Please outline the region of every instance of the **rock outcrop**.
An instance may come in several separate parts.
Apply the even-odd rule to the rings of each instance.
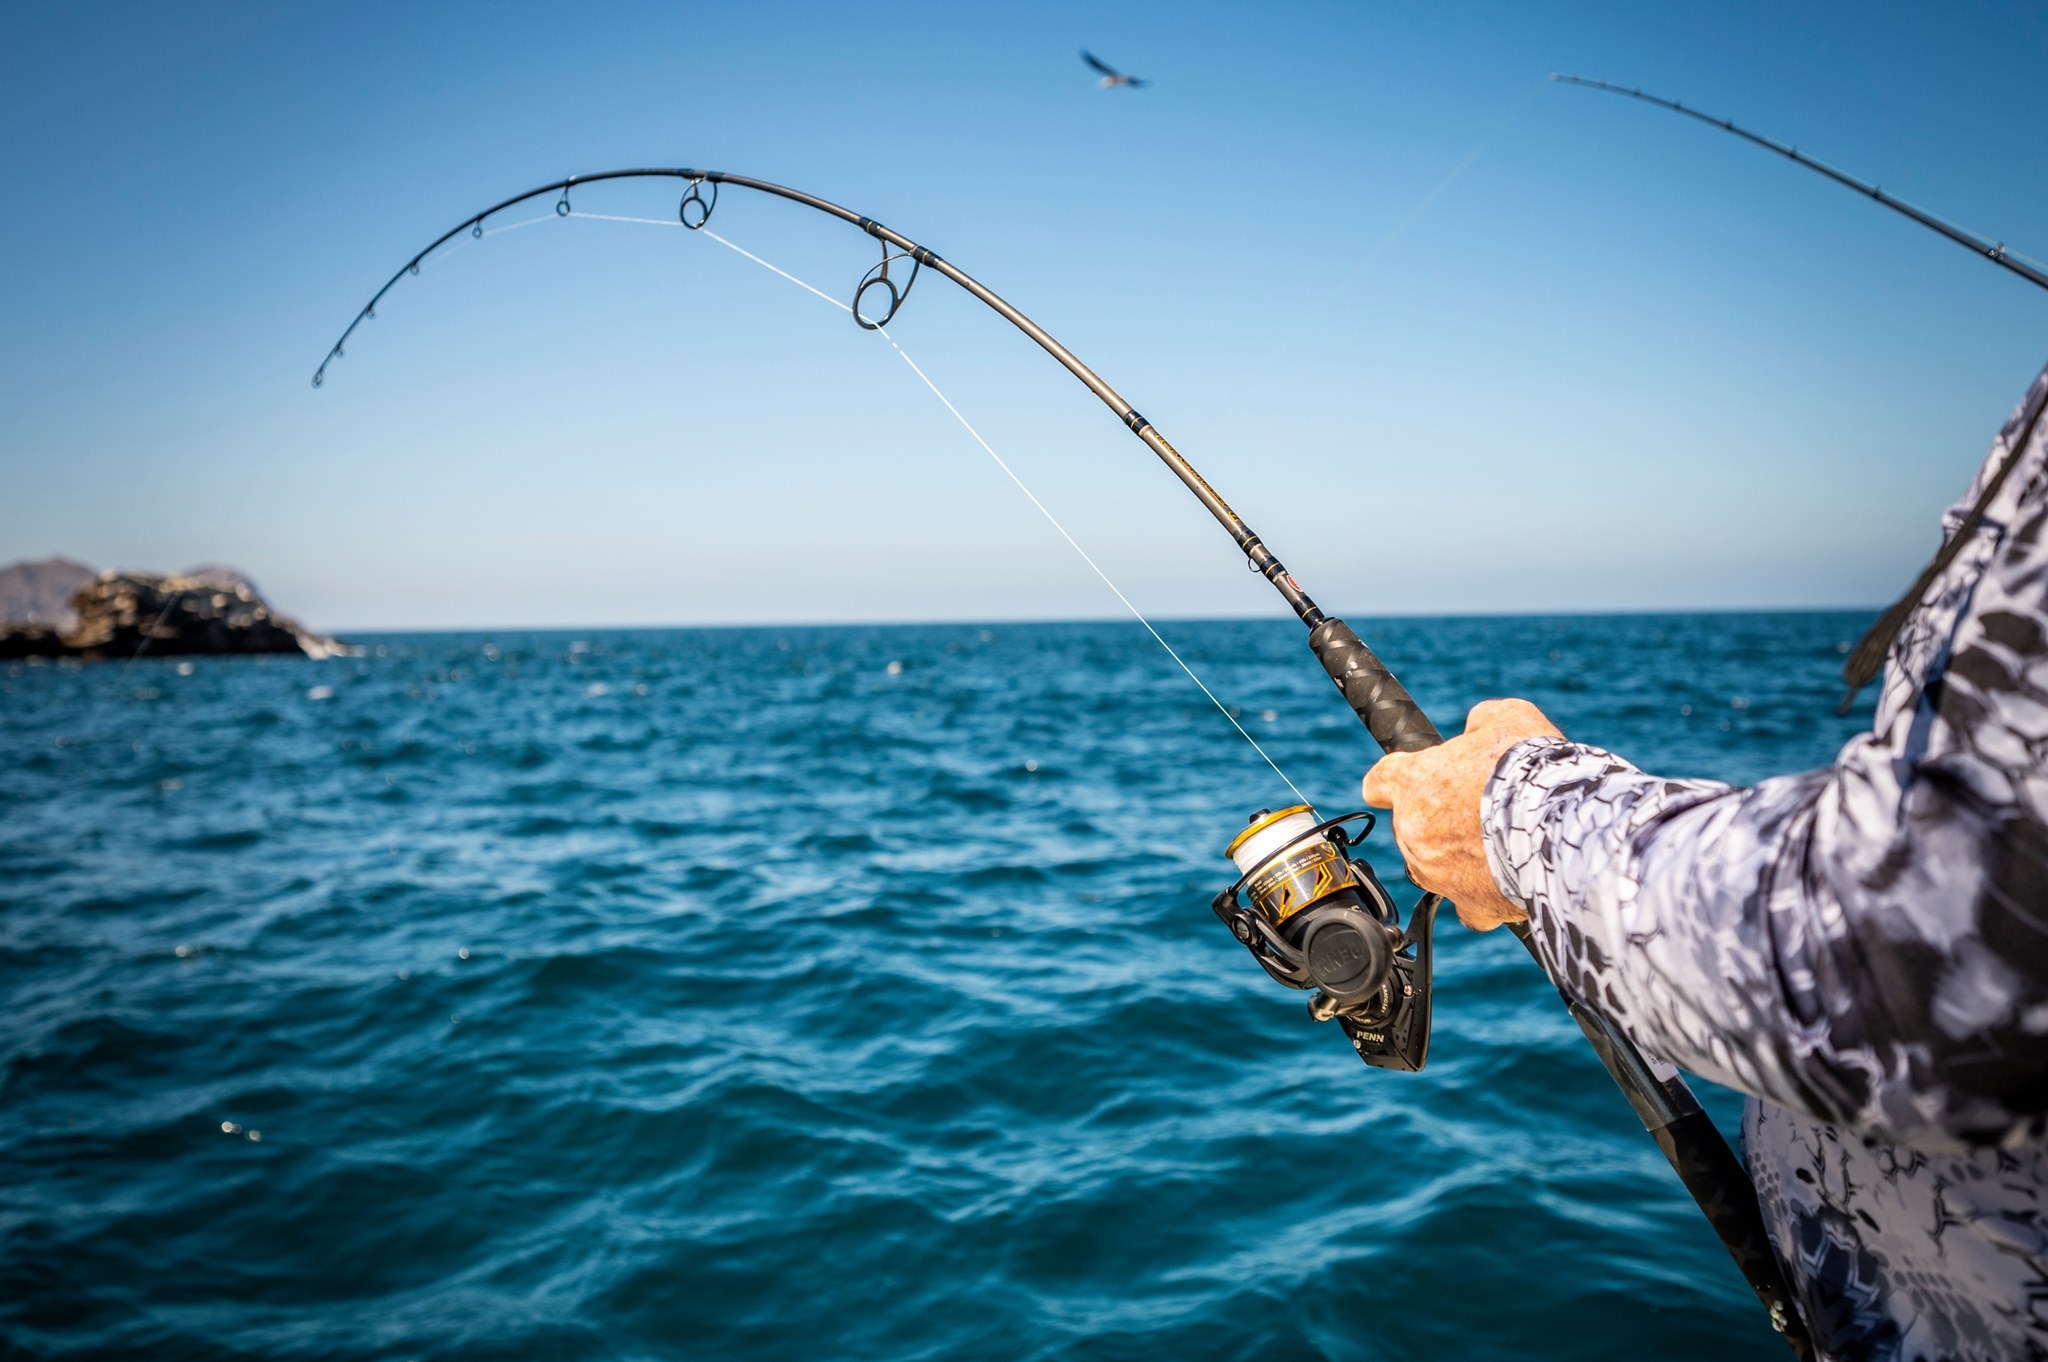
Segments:
[[[40,624],[23,623],[19,624],[0,624],[0,662],[28,658],[62,656],[70,653],[58,631]]]
[[[0,626],[0,658],[67,657],[95,659],[216,654],[300,654],[316,658],[351,654],[349,646],[317,634],[274,612],[241,575],[214,569],[199,575],[164,575],[136,572],[104,572],[73,594],[70,603],[77,617],[74,626],[63,630],[32,622]]]

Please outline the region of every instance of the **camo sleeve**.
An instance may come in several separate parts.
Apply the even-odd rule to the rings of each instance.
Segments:
[[[1971,538],[1931,586],[1890,652],[1874,730],[1849,743],[1831,768],[1764,781],[1753,788],[1657,777],[1596,746],[1554,739],[1526,741],[1504,754],[1487,788],[1482,813],[1490,865],[1503,892],[1529,909],[1542,959],[1558,985],[1626,1027],[1645,1048],[1703,1076],[1810,1117],[1910,1146],[1944,1148],[2039,1139],[2048,1109],[2048,631],[2048,498],[2041,475],[2048,424],[2028,420],[2048,396],[2047,370],[1993,447],[1986,469],[2020,458]]]

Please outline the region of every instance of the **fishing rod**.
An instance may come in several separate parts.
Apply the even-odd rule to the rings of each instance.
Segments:
[[[1729,133],[1781,155],[1891,209],[1965,247],[2044,289],[2048,289],[2048,273],[2000,242],[1947,221],[1884,192],[1881,187],[1863,181],[1798,151],[1797,148],[1739,127],[1730,120],[1713,116],[1641,90],[1574,75],[1551,73],[1550,80],[1609,92],[1665,108]]]
[[[1325,820],[1307,803],[1278,811],[1259,810],[1225,851],[1242,875],[1211,901],[1212,909],[1273,979],[1311,994],[1308,1011],[1316,1021],[1335,1020],[1368,1066],[1413,1072],[1426,1064],[1432,999],[1431,939],[1441,896],[1424,892],[1402,924],[1401,914],[1369,865],[1349,855],[1373,827],[1374,816],[1365,810]],[[703,231],[715,211],[720,185],[748,189],[803,205],[857,227],[879,243],[880,257],[855,284],[850,312],[859,327],[878,332],[898,314],[923,269],[945,276],[1029,336],[1102,401],[1164,464],[1227,531],[1252,568],[1268,581],[1308,629],[1308,645],[1356,716],[1385,753],[1419,751],[1443,742],[1440,733],[1389,669],[1345,622],[1322,611],[1262,540],[1149,420],[1044,329],[957,266],[899,232],[823,198],[756,178],[686,168],[639,168],[573,176],[514,195],[464,219],[411,257],[366,303],[322,360],[311,381],[316,388],[362,322],[404,277],[417,274],[428,256],[464,231],[481,240],[493,215],[554,193],[558,216],[572,216],[572,190],[603,181],[664,178],[683,182],[675,220],[690,231]],[[1748,1174],[1674,1068],[1645,1058],[1618,1026],[1559,990],[1574,1018],[1800,1360],[1815,1356],[1768,1237]],[[1541,965],[1527,924],[1514,924],[1514,932]],[[889,266],[905,261],[909,271],[899,285]],[[862,311],[871,296],[879,316]]]

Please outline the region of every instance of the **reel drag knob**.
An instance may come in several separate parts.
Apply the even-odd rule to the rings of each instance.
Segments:
[[[1337,1007],[1333,1010],[1356,1011],[1385,987],[1391,967],[1392,953],[1388,928],[1370,916],[1348,906],[1312,910],[1303,926],[1307,972],[1315,984]]]

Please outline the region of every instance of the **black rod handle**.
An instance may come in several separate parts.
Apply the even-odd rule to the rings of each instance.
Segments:
[[[1696,1111],[1650,1134],[1698,1205],[1799,1362],[1815,1362],[1817,1349],[1801,1318],[1773,1248],[1751,1182],[1739,1159],[1704,1111]]]
[[[1567,1009],[1716,1234],[1799,1362],[1815,1362],[1816,1349],[1796,1306],[1793,1292],[1773,1247],[1751,1179],[1739,1159],[1673,1066],[1654,1067],[1623,1031],[1607,1017],[1582,1005],[1560,988]],[[1527,921],[1508,924],[1541,968],[1541,958]]]
[[[1444,739],[1399,681],[1352,629],[1342,619],[1328,618],[1310,632],[1309,646],[1374,739],[1387,753],[1419,751],[1440,744]]]

